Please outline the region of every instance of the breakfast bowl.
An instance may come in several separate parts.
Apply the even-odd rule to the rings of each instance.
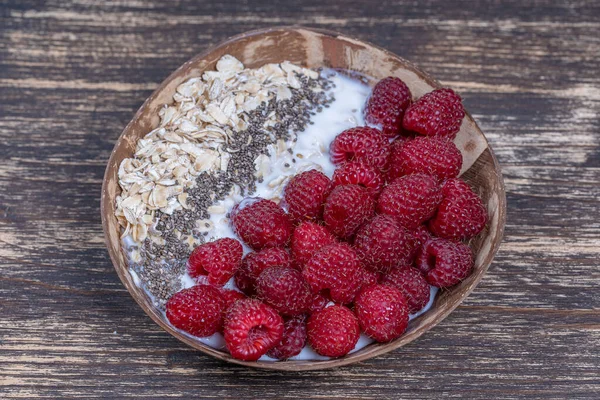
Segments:
[[[501,243],[506,215],[506,199],[500,167],[484,135],[467,111],[454,142],[462,154],[463,160],[460,177],[467,182],[480,197],[487,212],[488,222],[482,232],[467,242],[474,254],[473,272],[458,284],[439,291],[428,311],[411,320],[407,330],[401,337],[386,343],[372,343],[343,357],[319,360],[245,361],[234,358],[226,351],[214,348],[172,326],[161,309],[157,307],[145,290],[139,284],[139,279],[130,270],[130,263],[122,242],[123,229],[115,215],[118,197],[121,193],[118,174],[121,163],[135,153],[137,141],[156,128],[160,122],[159,113],[165,104],[170,104],[179,86],[191,78],[200,77],[207,71],[212,71],[223,56],[230,54],[249,68],[256,68],[269,63],[281,63],[286,61],[308,68],[327,68],[358,76],[371,87],[379,80],[389,76],[401,78],[410,89],[414,97],[418,98],[442,85],[409,62],[379,47],[334,32],[297,27],[283,27],[258,30],[236,36],[186,62],[166,79],[143,104],[120,136],[109,159],[103,182],[101,201],[102,221],[108,252],[119,277],[134,299],[159,326],[184,343],[218,359],[251,367],[279,370],[299,371],[324,369],[356,363],[391,351],[411,342],[441,322],[473,291],[489,267]]]

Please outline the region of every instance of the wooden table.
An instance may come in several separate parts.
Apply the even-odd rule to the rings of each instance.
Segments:
[[[0,1],[0,398],[198,398],[482,398],[600,398],[600,9],[597,1],[473,2],[325,1],[299,0],[292,3],[267,1],[105,1]],[[100,188],[106,161],[118,135],[145,98],[174,69],[195,54],[232,35],[255,28],[286,24],[298,24],[337,30],[378,44],[408,59],[458,91],[488,137],[503,167],[509,206],[505,240],[487,276],[467,301],[439,326],[409,346],[361,364],[330,371],[282,374],[226,365],[183,345],[160,329],[138,307],[118,279],[105,250],[99,212]]]

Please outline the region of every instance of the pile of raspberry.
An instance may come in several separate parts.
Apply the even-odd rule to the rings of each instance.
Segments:
[[[315,169],[296,175],[288,184],[281,205],[263,198],[247,198],[231,210],[231,224],[238,237],[254,251],[244,256],[242,243],[236,239],[224,238],[197,247],[190,256],[187,273],[200,284],[173,294],[166,306],[166,316],[172,325],[200,338],[221,332],[231,356],[243,360],[256,360],[265,354],[281,360],[296,356],[307,343],[321,356],[342,357],[355,347],[361,332],[379,342],[388,342],[401,336],[407,328],[409,315],[422,309],[429,302],[430,286],[445,288],[458,284],[470,274],[473,266],[473,251],[463,242],[480,233],[487,223],[487,213],[480,198],[458,175],[462,165],[462,155],[453,142],[465,114],[460,97],[450,89],[435,90],[413,102],[410,90],[401,79],[390,77],[378,82],[365,106],[365,119],[370,126],[352,128],[341,132],[330,145],[330,157],[337,168],[331,179]],[[239,291],[222,288],[233,277]]]

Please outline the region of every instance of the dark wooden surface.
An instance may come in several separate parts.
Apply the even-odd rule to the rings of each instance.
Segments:
[[[0,1],[0,398],[283,398],[448,398],[600,398],[600,4],[595,1],[376,1],[176,1]],[[104,246],[99,213],[100,188],[106,161],[118,135],[146,97],[174,69],[195,54],[233,34],[260,27],[295,24],[333,29],[379,44],[408,59],[457,90],[491,142],[503,168],[509,206],[505,240],[487,276],[467,301],[440,325],[415,342],[392,353],[352,366],[324,372],[276,373],[223,364],[185,346],[158,328],[137,306],[116,276]]]

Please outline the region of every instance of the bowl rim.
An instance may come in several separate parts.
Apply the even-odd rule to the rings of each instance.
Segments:
[[[498,197],[498,220],[497,239],[489,251],[490,257],[489,262],[482,266],[478,279],[472,285],[462,292],[455,303],[449,307],[438,312],[434,324],[420,331],[412,332],[409,340],[403,341],[404,336],[387,343],[382,343],[380,347],[366,354],[351,355],[327,360],[292,360],[269,362],[244,361],[233,358],[228,354],[197,341],[167,324],[155,314],[146,309],[146,305],[132,294],[125,276],[126,270],[118,267],[119,262],[110,245],[108,216],[104,211],[106,206],[109,176],[117,149],[132,126],[150,102],[188,65],[199,61],[219,49],[243,39],[273,32],[306,31],[328,36],[334,39],[342,39],[368,46],[398,60],[419,77],[435,88],[444,87],[438,81],[409,61],[373,43],[331,30],[318,28],[310,28],[298,25],[286,25],[250,30],[230,37],[198,53],[189,59],[168,75],[146,99],[131,118],[117,139],[109,157],[103,178],[100,209],[105,244],[114,269],[130,295],[148,316],[166,332],[195,349],[223,361],[254,368],[283,371],[304,371],[330,369],[360,362],[393,351],[415,340],[438,325],[464,301],[480,283],[493,261],[502,242],[506,220],[506,200],[505,187],[499,163],[485,135],[469,112],[465,109],[465,117],[469,119],[481,134],[487,146],[484,151],[489,152],[494,170],[498,176],[499,191],[502,195]]]

